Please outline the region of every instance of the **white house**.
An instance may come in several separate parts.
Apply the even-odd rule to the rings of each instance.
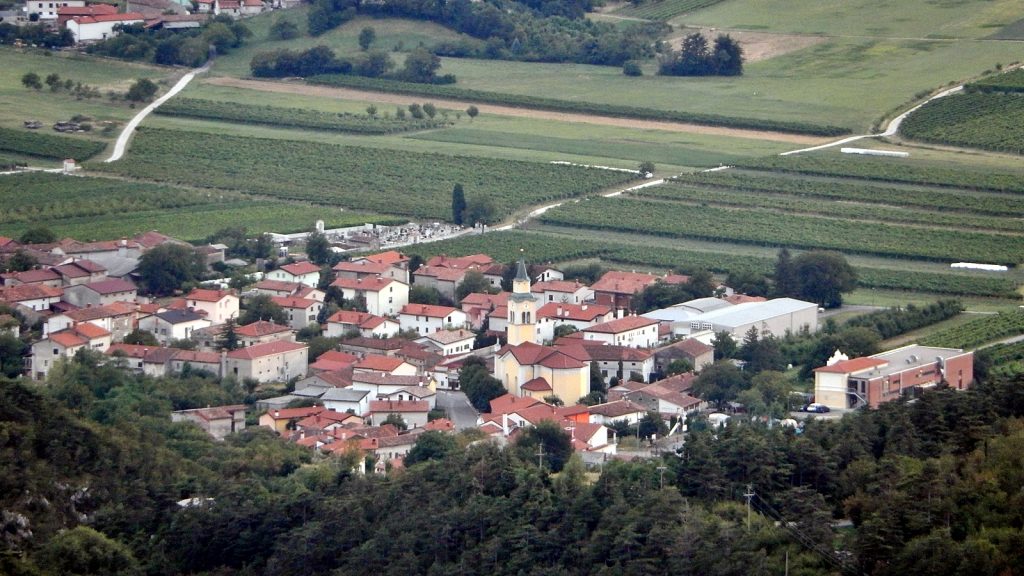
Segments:
[[[365,301],[366,310],[370,313],[380,316],[392,316],[398,313],[409,301],[409,285],[397,279],[378,276],[374,277],[344,278],[337,279],[330,285],[341,289],[344,298],[351,301],[361,296]]]
[[[574,282],[558,280],[534,283],[531,287],[531,291],[537,298],[539,303],[544,304],[551,302],[559,303],[580,304],[594,299],[594,291],[587,286],[578,282]]]
[[[601,323],[590,327],[583,330],[585,339],[590,340],[602,341],[608,344],[638,348],[648,348],[654,346],[659,340],[659,320],[638,316],[629,316],[619,319]]]
[[[173,340],[190,339],[194,331],[211,325],[210,321],[201,314],[190,310],[167,310],[139,320],[139,328],[153,333],[159,342],[166,344]]]
[[[427,345],[435,349],[443,356],[449,356],[468,353],[473,349],[473,345],[476,335],[471,331],[461,328],[457,330],[444,330],[432,332],[414,341],[416,342]]]
[[[392,375],[413,376],[417,374],[417,370],[415,366],[406,361],[402,358],[394,356],[384,356],[373,354],[367,354],[353,365],[353,379],[357,373],[376,373]]]
[[[609,306],[594,304],[575,304],[556,302],[550,302],[540,307],[536,313],[539,341],[549,341],[554,339],[554,331],[558,326],[567,325],[574,327],[579,331],[601,323],[610,321],[614,319],[614,314]]]
[[[301,330],[312,324],[316,323],[319,314],[323,307],[323,303],[315,300],[293,297],[272,297],[271,301],[280,306],[288,315],[289,321],[289,325],[292,329]]]
[[[93,324],[86,323],[69,329],[50,334],[47,338],[33,344],[32,349],[31,372],[32,378],[39,380],[45,379],[49,372],[60,358],[71,358],[80,350],[88,348],[103,353],[111,344],[111,333]]]
[[[49,20],[56,19],[58,15],[58,9],[65,7],[75,7],[82,8],[86,6],[85,0],[61,0],[57,1],[49,0],[27,0],[25,4],[26,15],[38,14],[40,20]]]
[[[66,25],[67,29],[71,31],[76,44],[84,42],[104,40],[116,36],[115,26],[124,25],[140,24],[144,23],[144,16],[140,13],[127,13],[123,14],[101,14],[89,16],[77,16],[69,19]]]
[[[239,313],[239,299],[233,290],[214,290],[197,288],[191,291],[186,297],[187,306],[197,311],[205,312],[207,318],[215,325],[224,323],[230,319],[237,318]]]
[[[372,400],[392,394],[409,387],[418,387],[424,384],[422,377],[411,375],[398,375],[363,372],[361,373],[353,373],[351,389],[365,391],[369,393]]]
[[[371,395],[370,391],[365,389],[345,388],[330,388],[319,398],[327,409],[343,413],[351,410],[354,415],[365,416],[369,411],[369,403]]]
[[[230,351],[224,357],[224,375],[233,377],[240,381],[249,378],[262,382],[283,381],[306,376],[309,347],[302,343],[282,341],[276,341]]]
[[[374,400],[369,403],[370,418],[374,424],[380,425],[391,415],[396,415],[402,418],[408,427],[413,428],[426,426],[430,409],[428,402],[424,401],[410,401]]]
[[[618,421],[625,421],[630,424],[637,424],[643,418],[647,411],[646,408],[635,403],[625,400],[618,400],[592,406],[588,409],[590,422],[605,425],[609,425],[613,422]]]
[[[297,262],[299,263],[287,264],[266,274],[266,279],[299,283],[311,287],[317,287],[320,277],[320,267],[310,262]]]
[[[330,337],[341,337],[354,330],[359,332],[361,336],[369,338],[389,338],[396,335],[400,330],[400,326],[397,321],[363,312],[341,310],[334,314],[327,319],[327,326],[325,336]]]
[[[136,316],[135,304],[123,302],[116,302],[109,305],[71,310],[49,316],[43,326],[43,336],[66,329],[81,323],[90,323],[100,327],[112,333],[112,341],[120,341],[135,328],[134,323]]]
[[[399,321],[403,330],[414,330],[420,334],[427,334],[441,330],[461,328],[467,326],[468,318],[464,312],[451,307],[416,304],[408,304],[401,309],[399,316]]]
[[[0,287],[0,302],[12,305],[20,305],[35,311],[42,311],[49,310],[52,305],[60,302],[63,294],[63,289],[39,284],[20,284],[22,285]]]

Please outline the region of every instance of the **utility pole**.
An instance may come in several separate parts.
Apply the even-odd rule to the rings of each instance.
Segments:
[[[543,443],[540,442],[537,455],[538,457],[538,466],[543,469],[544,456],[545,456],[543,449]]]
[[[664,486],[664,474],[667,468],[666,466],[662,465],[661,465],[656,468],[659,472],[660,478],[660,489],[663,490]]]
[[[752,489],[752,484],[748,484],[744,496],[746,497],[747,507],[747,530],[749,534],[751,524],[751,503],[752,499],[755,495]]]

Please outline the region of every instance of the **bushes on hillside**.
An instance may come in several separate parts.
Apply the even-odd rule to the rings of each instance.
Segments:
[[[705,76],[710,75],[737,76],[742,74],[743,52],[739,44],[728,35],[719,35],[715,40],[713,46],[709,46],[707,39],[698,32],[686,37],[683,41],[680,52],[676,52],[671,49],[660,57],[659,74],[677,76]]]
[[[322,45],[300,52],[285,49],[257,54],[250,63],[252,75],[258,77],[287,77],[294,76],[305,77],[323,74],[349,74],[372,78],[387,78],[419,83],[444,84],[455,82],[455,77],[451,75],[437,76],[436,72],[441,67],[440,58],[423,48],[418,48],[407,56],[404,68],[392,74],[395,64],[387,53],[379,50],[370,50],[362,54],[354,61],[338,58],[332,50]]]

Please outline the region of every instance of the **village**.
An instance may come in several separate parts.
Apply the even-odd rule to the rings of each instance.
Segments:
[[[236,381],[256,394],[254,403],[174,411],[173,420],[194,422],[217,440],[254,424],[271,428],[283,437],[324,455],[360,452],[360,471],[381,473],[399,466],[425,431],[448,433],[474,428],[503,445],[523,430],[547,421],[566,431],[585,464],[599,465],[611,459],[649,455],[660,446],[679,446],[689,420],[698,417],[715,426],[748,416],[742,404],[699,397],[692,388],[703,370],[715,362],[715,344],[727,335],[739,343],[752,331],[765,336],[818,332],[822,310],[812,301],[746,296],[720,284],[712,295],[636,315],[634,301],[647,287],[685,286],[690,276],[610,270],[589,286],[548,265],[502,264],[484,254],[412,258],[396,250],[358,253],[328,268],[316,265],[299,252],[261,264],[270,270],[247,278],[253,282],[238,291],[215,281],[160,299],[140,290],[139,258],[162,246],[182,247],[223,270],[226,245],[192,246],[154,231],[133,237],[103,242],[61,241],[30,245],[0,237],[0,258],[32,258],[36,268],[2,274],[0,332],[31,340],[23,376],[41,382],[84,350],[99,353],[112,365],[153,377],[194,372]],[[873,407],[942,382],[961,390],[972,384],[973,353],[960,350],[909,345],[868,357],[848,358],[840,350],[814,372],[813,402],[787,402],[794,412],[775,424],[797,428],[801,410],[839,414],[862,407]],[[311,353],[311,340],[317,336],[332,346]],[[434,295],[440,303],[417,303],[424,293]]]

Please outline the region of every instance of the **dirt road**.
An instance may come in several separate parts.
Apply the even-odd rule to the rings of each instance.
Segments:
[[[452,109],[464,109],[470,105],[475,105],[481,113],[507,116],[632,128],[714,135],[812,145],[827,142],[828,138],[774,132],[717,127],[675,122],[645,120],[542,110],[453,100],[430,98],[431,102],[440,107]],[[223,77],[216,77],[202,80],[209,84],[270,92],[306,95],[344,100],[355,100],[402,105],[425,101],[423,96],[414,96],[294,83],[276,82]]]

